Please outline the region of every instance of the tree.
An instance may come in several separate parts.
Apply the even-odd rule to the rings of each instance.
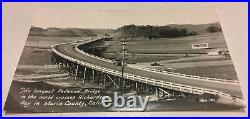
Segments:
[[[208,27],[207,30],[209,33],[219,32],[222,31],[221,27],[216,26],[212,25]]]
[[[158,26],[146,25],[137,26],[133,24],[131,25],[127,25],[123,26],[116,31],[121,32],[121,34],[126,36],[128,35],[134,37],[146,37],[150,39],[157,38],[164,38],[177,37],[181,37],[190,35],[187,30],[186,28],[181,28],[165,26]],[[192,35],[196,34],[194,33],[190,34]]]
[[[193,31],[192,30],[189,34],[188,32],[188,36],[193,36],[197,35],[197,32]]]

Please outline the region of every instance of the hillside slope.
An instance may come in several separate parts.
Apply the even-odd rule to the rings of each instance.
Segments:
[[[100,34],[111,34],[115,31],[112,29],[89,29],[73,28],[57,28],[53,27],[45,29],[38,27],[36,27],[32,26],[29,33],[29,36],[46,36],[63,37],[81,37],[96,36]]]

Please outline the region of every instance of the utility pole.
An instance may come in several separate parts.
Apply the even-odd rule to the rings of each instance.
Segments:
[[[124,37],[122,40],[122,63],[121,61],[122,69],[122,80],[124,77],[124,73],[125,61],[125,57],[127,49],[125,49],[125,47],[127,44],[126,40],[125,39]]]
[[[121,62],[122,70],[121,68],[122,72],[122,75],[120,79],[119,80],[119,88],[121,89],[126,88],[126,81],[124,79],[124,70],[126,63],[125,62],[126,58],[125,58],[127,51],[128,50],[124,47],[127,45],[127,37],[123,35],[122,34],[121,41],[120,40],[122,47],[122,55]]]

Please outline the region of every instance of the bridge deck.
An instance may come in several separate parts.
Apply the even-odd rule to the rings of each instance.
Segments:
[[[167,81],[171,82],[176,83],[193,86],[204,88],[212,89],[224,92],[225,93],[238,97],[242,97],[241,89],[239,85],[217,82],[203,80],[191,79],[182,77],[178,77],[151,72],[143,70],[140,70],[128,67],[125,67],[124,70],[125,73],[129,73],[141,76],[159,80],[163,81]],[[74,47],[80,44],[82,44],[85,42],[78,42],[76,43],[70,43],[58,45],[54,48],[58,51],[66,55],[79,60],[88,62],[89,63],[114,70],[121,71],[121,67],[115,65],[111,63],[100,60],[83,54],[79,52]]]

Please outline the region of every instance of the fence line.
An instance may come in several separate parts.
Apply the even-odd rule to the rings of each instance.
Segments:
[[[86,55],[90,57],[98,59],[109,63],[115,63],[115,61],[105,58],[96,56],[89,53],[83,51],[78,48],[81,44],[79,45],[77,45],[75,49],[82,54]]]

